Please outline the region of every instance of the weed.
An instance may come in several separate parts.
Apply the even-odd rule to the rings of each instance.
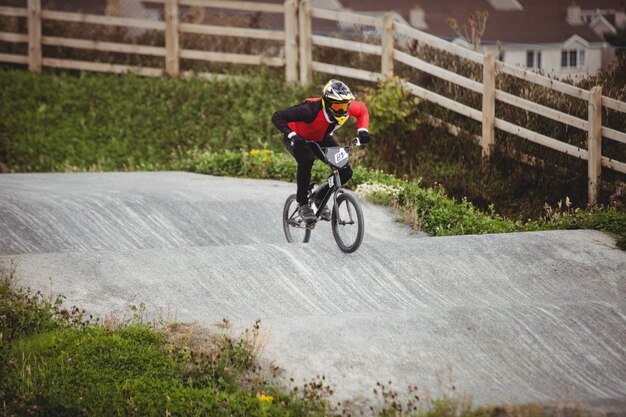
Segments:
[[[286,86],[282,79],[262,70],[255,75],[221,81],[158,79],[101,74],[31,73],[22,71],[0,70],[0,112],[5,116],[0,122],[0,167],[11,172],[187,169],[191,157],[197,166],[188,169],[214,172],[220,175],[245,175],[252,171],[264,178],[291,178],[291,166],[274,164],[277,154],[284,152],[280,135],[271,122],[272,111],[296,104],[304,98],[320,95],[316,87]],[[496,152],[490,164],[481,164],[481,149],[470,136],[479,133],[478,124],[407,94],[397,78],[372,87],[356,81],[351,85],[359,98],[369,105],[374,139],[367,152],[354,153],[362,165],[410,178],[421,178],[424,186],[444,185],[449,195],[459,201],[464,197],[485,211],[493,203],[500,215],[520,219],[541,216],[544,203],[553,204],[568,194],[574,207],[585,208],[587,186],[585,162],[524,141],[498,131]],[[503,75],[498,80],[498,88],[586,119],[587,103],[547,91],[543,88]],[[502,105],[498,117],[583,148],[587,145],[584,132],[566,128],[560,123]],[[398,64],[397,73],[407,80],[479,109],[481,96]],[[480,80],[480,66],[422,46],[406,43],[409,52],[470,78]],[[623,176],[606,170],[603,174],[599,199],[603,205],[624,206]],[[616,72],[606,71],[581,85],[602,84],[606,95],[621,99],[624,93]],[[465,132],[456,138],[443,129],[419,122],[432,115],[459,126]],[[620,161],[626,156],[623,145],[606,140],[603,144],[603,155]],[[623,131],[625,120],[618,112],[606,111],[602,119],[607,127]],[[236,153],[256,150],[272,151],[242,164]],[[341,141],[354,132],[354,121],[350,120],[335,136]],[[531,167],[518,162],[512,155],[531,155],[537,166]],[[221,155],[202,160],[206,152]],[[358,56],[354,64],[364,61]]]
[[[557,204],[556,210],[549,208],[546,216],[533,220],[524,221],[507,219],[497,213],[493,204],[487,206],[486,210],[482,211],[465,198],[458,201],[449,197],[445,189],[439,183],[432,187],[422,187],[420,179],[414,180],[398,178],[378,170],[369,169],[356,165],[352,179],[345,185],[376,203],[389,205],[399,210],[405,223],[416,229],[438,236],[564,229],[578,229],[583,228],[601,230],[617,234],[617,245],[622,248],[626,248],[626,214],[614,208],[575,209],[569,198]],[[241,176],[252,178],[267,178],[292,181],[295,179],[295,161],[285,152],[279,153],[258,151],[214,153],[193,150],[185,155],[179,168],[201,173],[216,175]],[[324,181],[328,174],[327,166],[318,161],[314,165],[312,176],[313,180],[319,182]],[[269,161],[263,161],[264,155],[272,156]]]
[[[235,81],[207,81],[195,79],[149,79],[131,75],[126,76],[87,74],[76,77],[65,74],[34,74],[22,71],[0,70],[0,113],[4,115],[0,123],[0,156],[10,172],[145,170],[169,169],[174,161],[190,149],[217,151],[259,148],[282,149],[282,142],[276,139],[278,132],[271,123],[271,114],[278,108],[293,105],[312,93],[300,88],[287,88],[281,81],[271,77],[246,78]]]
[[[150,324],[127,321],[117,324],[116,328],[106,328],[95,322],[85,322],[82,326],[55,311],[54,307],[25,290],[9,288],[10,275],[0,282],[3,309],[24,300],[22,317],[46,316],[45,320],[24,325],[15,321],[7,323],[22,330],[9,332],[13,337],[9,346],[3,340],[0,358],[0,401],[4,415],[54,416],[259,416],[351,416],[364,415],[364,409],[355,409],[348,404],[342,408],[331,401],[334,391],[323,374],[302,385],[288,390],[273,384],[280,372],[279,368],[260,364],[257,357],[265,342],[259,321],[236,335],[231,323],[226,319],[213,330],[190,324],[170,323],[160,329]],[[502,406],[472,409],[468,399],[456,391],[449,373],[439,379],[442,392],[434,399],[427,390],[420,390],[414,385],[409,385],[406,394],[401,394],[390,384],[378,384],[374,393],[382,398],[381,407],[371,407],[368,415],[384,417],[530,417],[586,415],[576,408],[540,405]]]

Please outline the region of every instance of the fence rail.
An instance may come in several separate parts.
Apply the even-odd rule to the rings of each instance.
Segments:
[[[0,6],[0,15],[11,17],[27,17],[28,15],[28,11],[27,9],[8,6]]]
[[[181,75],[179,59],[186,59],[252,65],[285,66],[287,81],[298,82],[297,46],[295,42],[297,27],[295,0],[290,0],[282,4],[235,1],[205,0],[149,0],[163,5],[164,20],[153,20],[113,16],[108,16],[41,9],[41,0],[28,0],[28,8],[0,6],[0,16],[28,18],[29,34],[0,32],[0,42],[28,43],[29,51],[27,56],[12,54],[0,54],[0,61],[21,64],[28,64],[31,70],[38,71],[44,66],[89,71],[111,72],[116,73],[133,72],[148,76],[160,76],[165,73],[174,76]],[[120,27],[162,31],[164,35],[166,47],[162,47],[46,36],[42,36],[41,28],[43,20],[96,25],[111,27]],[[285,30],[271,30],[198,24],[179,22],[179,5],[211,7],[215,8],[284,14]],[[285,57],[252,55],[201,51],[181,48],[178,36],[182,33],[248,38],[282,42],[285,46]],[[165,58],[165,69],[72,60],[57,58],[43,57],[40,48],[44,45],[98,51],[155,56]],[[213,74],[200,74],[207,78]]]
[[[42,66],[80,70],[120,73],[133,72],[147,76],[190,76],[190,71],[180,71],[180,60],[185,59],[242,64],[284,67],[286,81],[310,84],[313,71],[375,82],[391,77],[394,72],[394,63],[398,62],[481,95],[482,109],[476,109],[412,83],[403,81],[404,88],[410,93],[482,124],[482,136],[477,137],[486,158],[495,145],[495,129],[500,130],[540,145],[588,161],[588,191],[590,204],[596,204],[601,167],[626,174],[626,162],[616,161],[602,155],[602,137],[626,145],[626,133],[602,125],[602,108],[626,114],[626,103],[601,95],[601,89],[596,87],[589,91],[533,72],[496,61],[492,53],[479,53],[394,21],[391,13],[378,17],[311,7],[310,0],[287,0],[282,4],[245,1],[217,0],[148,0],[163,6],[163,20],[155,20],[42,10],[40,0],[27,0],[27,8],[0,6],[0,16],[28,18],[28,34],[0,32],[0,42],[28,44],[28,55],[0,53],[0,62],[28,65],[31,70],[40,71]],[[44,20],[155,30],[163,32],[165,47],[50,36],[42,35],[42,24]],[[179,22],[179,6],[186,6],[281,14],[284,19],[284,30],[274,30]],[[546,88],[588,102],[588,116],[586,120],[498,89],[494,86],[498,74],[505,74]],[[498,102],[539,115],[586,132],[588,137],[587,149],[580,148],[495,117],[495,109]],[[184,49],[179,39],[182,33],[266,40],[283,43],[284,56],[271,56]],[[398,34],[440,51],[446,52],[481,65],[484,69],[481,83],[430,63],[396,48],[394,39]],[[99,51],[164,57],[164,69],[43,57],[42,45]],[[379,72],[370,71],[326,63],[313,60],[313,47],[327,47],[380,56],[381,67]],[[343,25],[368,26],[380,33],[380,45],[313,34],[312,19],[321,19]],[[456,134],[461,129],[437,118],[426,118]],[[532,162],[538,158],[520,153],[520,159]],[[194,75],[206,78],[215,75],[204,73]]]
[[[300,13],[323,19],[373,26],[381,29],[381,46],[312,35],[310,26],[302,26],[301,35],[313,39],[309,47],[316,46],[336,47],[355,52],[375,54],[381,57],[381,74],[312,61],[311,67],[304,61],[301,68],[365,80],[375,81],[393,74],[393,63],[398,62],[482,95],[483,99],[483,110],[475,109],[411,83],[405,82],[404,87],[410,93],[483,124],[483,134],[480,140],[484,156],[488,157],[495,143],[495,128],[553,150],[588,161],[588,191],[590,204],[596,204],[601,166],[626,174],[626,163],[613,160],[601,155],[601,137],[626,144],[626,133],[602,126],[602,106],[615,111],[626,113],[626,103],[599,95],[584,89],[519,68],[496,61],[493,54],[482,54],[449,42],[400,23],[386,24],[389,19],[389,14],[375,22],[371,16],[349,17],[332,13],[312,7],[308,13],[306,9]],[[496,74],[506,74],[570,96],[589,102],[589,118],[585,120],[558,110],[497,89],[495,83]],[[523,110],[528,111],[564,124],[588,132],[588,150],[580,148],[495,117],[496,102],[504,103]],[[395,48],[393,42],[384,42],[393,38],[395,32],[428,46],[460,57],[482,65],[484,70],[482,83],[439,67]],[[310,59],[312,52],[305,49],[301,56],[302,60]],[[301,8],[309,8],[309,0],[302,0]],[[301,78],[308,80],[311,76],[307,74]]]
[[[53,11],[47,11],[45,10],[41,12],[41,18],[47,20],[65,21],[66,22],[81,23],[96,24],[109,26],[130,27],[157,30],[165,30],[166,27],[164,22],[153,21],[141,19],[121,17],[92,15],[80,13]]]

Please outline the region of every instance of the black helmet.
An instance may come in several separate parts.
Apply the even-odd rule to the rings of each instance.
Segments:
[[[322,101],[323,107],[327,114],[341,126],[347,118],[349,105],[355,98],[346,84],[341,81],[332,79],[324,86],[322,94]]]

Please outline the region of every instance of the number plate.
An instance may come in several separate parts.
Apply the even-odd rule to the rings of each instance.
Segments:
[[[342,148],[340,151],[335,154],[335,163],[337,164],[348,157],[348,153]]]

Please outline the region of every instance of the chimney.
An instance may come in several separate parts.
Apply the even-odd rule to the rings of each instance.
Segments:
[[[576,26],[584,23],[582,19],[581,6],[577,5],[575,0],[572,0],[571,4],[567,8],[567,13],[566,22],[570,25]]]
[[[409,23],[414,27],[421,30],[427,29],[428,27],[425,20],[425,12],[420,5],[416,5],[409,11]]]
[[[618,29],[626,29],[626,14],[624,2],[622,2],[615,12],[615,24]]]

